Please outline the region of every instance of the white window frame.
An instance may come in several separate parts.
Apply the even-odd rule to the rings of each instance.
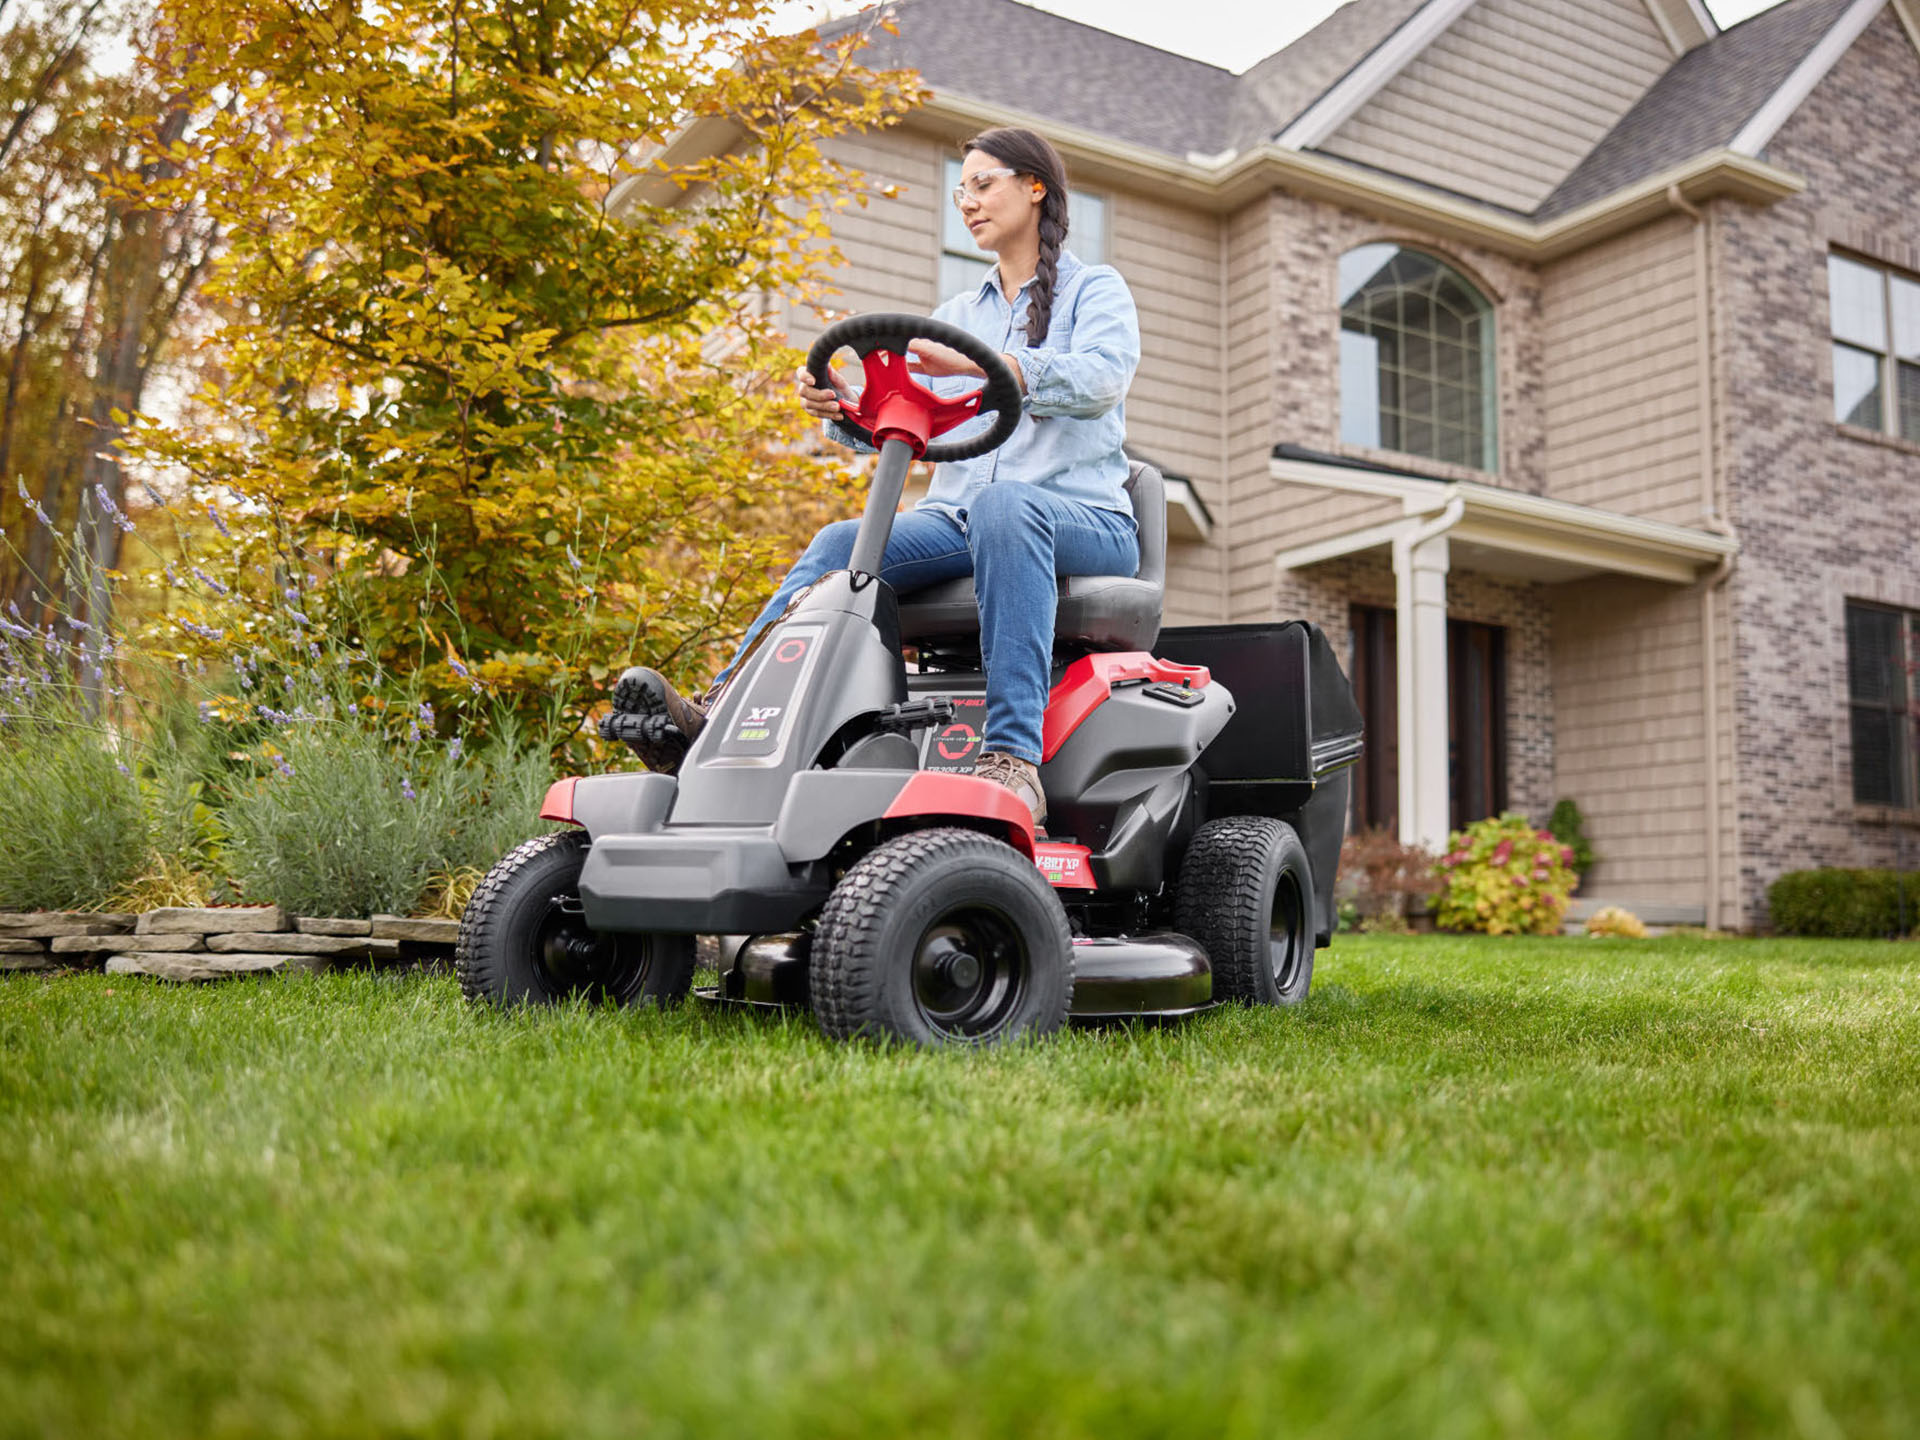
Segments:
[[[1339,355],[1336,378],[1341,443],[1364,449],[1381,450],[1483,473],[1499,474],[1502,450],[1499,401],[1500,321],[1496,300],[1469,275],[1440,251],[1385,239],[1350,247],[1334,260],[1338,277],[1348,258],[1374,248],[1418,255],[1447,273],[1485,308],[1481,312],[1479,423],[1480,453],[1476,459],[1463,462],[1405,447],[1406,436],[1403,430],[1399,445],[1386,445],[1383,431],[1371,442],[1356,434],[1364,424],[1364,413],[1356,408],[1362,398],[1363,383],[1378,385],[1378,362],[1364,358],[1367,351],[1348,342],[1344,316],[1350,296],[1344,293],[1344,282],[1336,279],[1335,289]],[[1440,377],[1436,373],[1412,376],[1435,384]],[[1371,407],[1376,417],[1380,408],[1376,392]],[[1373,429],[1381,431],[1377,418]]]
[[[1904,371],[1911,375],[1910,383],[1920,390],[1920,333],[1912,337],[1912,356],[1900,353],[1896,306],[1908,290],[1912,290],[1916,327],[1920,327],[1920,280],[1858,255],[1836,250],[1828,253],[1830,376],[1833,386],[1832,412],[1835,423],[1866,429],[1920,443],[1920,403],[1915,406],[1910,425],[1903,427],[1900,386]],[[1878,346],[1865,345],[1860,337],[1841,338],[1834,306],[1836,262],[1874,273],[1880,279],[1882,332]],[[1880,424],[1876,427],[1861,427],[1841,414],[1837,353],[1842,350],[1874,358],[1880,402]]]

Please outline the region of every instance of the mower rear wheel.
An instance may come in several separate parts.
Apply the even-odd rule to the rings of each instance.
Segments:
[[[1215,1000],[1290,1006],[1307,998],[1314,962],[1313,889],[1309,858],[1295,830],[1285,822],[1267,817],[1237,816],[1210,821],[1199,829],[1185,853],[1176,890],[1176,928],[1200,943],[1211,961]]]
[[[582,831],[570,830],[541,836],[523,843],[496,864],[473,893],[463,913],[456,948],[456,970],[464,993],[472,1001],[506,1005],[552,1003],[577,995],[621,1004],[672,1003],[684,997],[692,982],[695,940],[691,935],[597,933],[586,926],[579,895],[579,880],[591,842]]]
[[[918,831],[882,844],[851,868],[831,893],[814,933],[810,971],[812,1005],[824,1031],[837,1039],[862,1035],[923,1045],[984,1045],[1049,1033],[1066,1024],[1072,1000],[1072,942],[1064,908],[1031,860],[1000,840],[963,828]]]

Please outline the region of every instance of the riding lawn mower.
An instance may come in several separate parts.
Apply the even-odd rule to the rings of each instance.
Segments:
[[[1167,527],[1162,479],[1151,466],[1134,463],[1127,484],[1142,553],[1136,575],[1059,579],[1054,674],[1043,725],[1044,833],[1011,791],[971,774],[982,748],[985,692],[972,578],[898,595],[877,577],[911,462],[967,459],[1005,443],[1021,416],[1018,383],[1000,356],[966,331],[923,317],[877,314],[840,321],[817,339],[807,365],[822,377],[842,347],[859,355],[866,380],[844,424],[879,453],[850,563],[797,598],[742,659],[676,773],[614,773],[558,780],[539,813],[568,827],[525,842],[501,860],[476,889],[461,921],[456,970],[471,1000],[537,1004],[582,995],[623,1003],[680,1001],[694,987],[697,936],[718,936],[716,981],[698,992],[716,1003],[811,1008],[826,1034],[927,1044],[982,1044],[1043,1035],[1067,1023],[1182,1017],[1225,1002],[1284,1005],[1302,1000],[1334,927],[1333,885],[1362,735],[1355,698],[1323,633],[1305,622],[1161,629]],[[920,337],[953,347],[982,367],[986,384],[962,397],[935,395],[908,373],[908,342]],[[663,717],[615,712],[600,723],[615,740]],[[934,438],[988,414],[993,423],[949,444]]]

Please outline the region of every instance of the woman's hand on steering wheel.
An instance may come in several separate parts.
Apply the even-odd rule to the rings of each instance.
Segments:
[[[909,342],[908,349],[911,357],[923,374],[930,378],[954,376],[984,378],[986,373],[982,366],[952,347],[929,340],[920,339]],[[1024,392],[1024,375],[1017,361],[1010,355],[1003,356]]]
[[[803,407],[816,418],[828,421],[838,421],[842,419],[841,396],[832,388],[823,388],[816,384],[815,377],[806,368],[796,371],[796,385]]]

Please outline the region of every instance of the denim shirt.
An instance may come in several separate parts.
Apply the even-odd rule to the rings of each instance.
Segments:
[[[1001,447],[973,459],[936,465],[928,492],[915,508],[942,511],[964,526],[968,504],[981,489],[992,483],[1036,483],[1061,496],[1131,516],[1132,509],[1124,488],[1130,467],[1122,449],[1125,432],[1124,399],[1140,360],[1140,344],[1135,306],[1126,283],[1111,266],[1088,266],[1064,248],[1057,262],[1053,307],[1044,345],[1026,344],[1026,322],[1033,279],[1022,286],[1011,307],[1001,291],[995,268],[976,290],[945,301],[933,317],[965,329],[996,351],[1016,358],[1027,381],[1021,416],[1013,434]],[[979,386],[978,377],[942,377],[921,382],[938,394],[964,393]],[[989,428],[992,420],[982,415],[939,438],[955,443]],[[868,450],[839,425],[827,422],[827,435],[850,448]]]

